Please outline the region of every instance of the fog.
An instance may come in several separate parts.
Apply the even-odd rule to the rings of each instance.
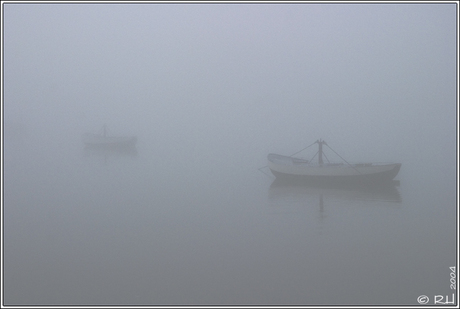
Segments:
[[[261,237],[274,219],[265,219],[267,192],[272,180],[258,170],[267,164],[267,153],[290,155],[321,138],[348,161],[402,162],[399,176],[403,205],[397,231],[414,232],[415,217],[426,223],[435,216],[424,238],[429,246],[431,231],[442,231],[434,238],[447,240],[439,250],[452,265],[434,263],[444,271],[454,264],[455,233],[457,89],[457,3],[431,4],[317,4],[309,3],[283,4],[183,4],[179,3],[35,4],[3,2],[3,97],[5,266],[5,302],[12,304],[36,304],[141,303],[156,304],[156,300],[169,304],[235,304],[340,303],[322,292],[308,298],[288,293],[277,298],[280,286],[273,284],[252,294],[243,291],[252,281],[243,275],[252,268],[237,256],[249,250],[256,257],[269,253],[244,242],[245,237]],[[112,277],[145,287],[144,293],[117,298],[126,286],[114,288],[112,279],[91,278],[91,284],[108,283],[99,294],[78,292],[74,285],[55,291],[66,279],[77,273],[58,257],[70,254],[63,233],[71,239],[101,237],[97,226],[116,226],[123,219],[126,226],[149,225],[147,217],[154,221],[136,237],[128,233],[127,251],[137,252],[131,260],[143,265],[131,275],[125,275],[122,262],[110,261],[120,272]],[[182,292],[180,298],[158,282],[152,284],[139,269],[148,265],[149,253],[136,251],[136,241],[154,239],[166,249],[173,236],[171,226],[184,226],[182,249],[173,245],[162,253],[161,262],[172,258],[167,252],[180,252],[185,261],[167,262],[177,266],[187,261],[196,266],[158,275]],[[84,132],[99,133],[105,123],[112,135],[137,135],[136,156],[88,159],[81,137]],[[48,241],[61,271],[49,265],[54,282],[39,288],[28,287],[24,267],[39,268],[43,259],[18,262],[18,258],[40,248],[49,253]],[[217,287],[221,281],[206,271],[190,245],[202,250],[210,243],[222,244],[222,256],[237,258],[223,270],[210,253],[203,259],[226,280],[229,295]],[[277,263],[269,261],[265,266],[257,265],[259,280],[276,278],[275,272],[268,275],[265,267],[281,272]],[[393,291],[397,302],[416,302],[419,290],[410,295]],[[342,248],[339,226],[330,230],[331,247]],[[114,252],[111,244],[102,240],[93,246],[99,254]],[[149,283],[158,287],[160,297],[149,298]],[[282,249],[299,238],[275,240]],[[343,208],[333,215],[355,221]],[[371,293],[362,301],[381,302],[381,297]],[[183,280],[193,275],[201,282],[187,285]],[[168,224],[151,213],[150,204],[160,205],[155,210]],[[337,276],[341,283],[354,275],[344,272]],[[282,219],[283,235],[287,235],[289,220]],[[213,233],[195,229],[203,222]],[[351,292],[344,301],[360,303]],[[303,281],[288,270],[301,290]],[[132,211],[126,214],[122,206],[113,208],[111,204],[124,205]],[[377,218],[396,219],[386,212]],[[195,235],[202,240],[196,243],[186,235]],[[389,231],[385,223],[379,224],[380,231]],[[88,225],[81,232],[78,226],[84,221]],[[247,279],[237,288],[240,275]],[[162,235],[160,225],[171,233]],[[435,283],[448,281],[448,274]],[[354,260],[350,252],[344,260]],[[414,248],[413,258],[421,252]],[[318,252],[314,261],[323,259]],[[94,255],[90,260],[100,262]]]

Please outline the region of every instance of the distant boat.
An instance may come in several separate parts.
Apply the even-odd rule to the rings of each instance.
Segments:
[[[398,173],[401,167],[401,163],[361,163],[351,164],[347,162],[332,163],[323,161],[323,145],[328,146],[326,142],[320,139],[309,146],[307,148],[315,144],[319,146],[318,153],[318,162],[313,162],[308,160],[276,154],[268,154],[269,167],[271,171],[278,179],[295,180],[301,180],[319,183],[366,183],[370,184],[391,181]]]
[[[134,148],[137,141],[137,136],[108,136],[106,126],[104,125],[102,134],[98,134],[88,133],[83,134],[82,139],[87,148],[108,149],[127,149]]]

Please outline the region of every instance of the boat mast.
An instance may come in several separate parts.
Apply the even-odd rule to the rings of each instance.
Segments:
[[[327,145],[325,141],[320,139],[315,142],[318,143],[319,147],[318,156],[319,154],[318,158],[318,162],[321,166],[323,163],[323,159],[322,157],[323,153],[322,149],[322,145],[325,144]]]

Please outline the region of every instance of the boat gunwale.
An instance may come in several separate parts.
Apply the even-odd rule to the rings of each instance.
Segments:
[[[321,167],[352,167],[350,168],[361,167],[381,166],[390,165],[397,165],[402,163],[388,162],[350,162],[346,163],[342,162],[330,162],[321,164],[316,162],[312,162],[306,159],[293,157],[270,153],[268,157],[269,162],[276,165],[293,166],[298,166]],[[273,159],[275,156],[281,159]],[[296,162],[293,160],[300,160]]]

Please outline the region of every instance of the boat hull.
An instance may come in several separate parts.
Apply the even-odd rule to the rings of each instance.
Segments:
[[[308,175],[290,174],[277,171],[273,169],[270,169],[274,176],[278,179],[292,180],[316,183],[325,183],[323,184],[332,183],[366,183],[387,182],[393,180],[399,172],[400,165],[394,167],[390,170],[383,172],[369,174],[363,175],[350,175],[334,176],[330,175],[326,176],[322,175]]]
[[[85,134],[82,138],[84,143],[87,148],[98,149],[125,149],[134,148],[137,141],[137,138],[133,136],[131,137],[106,137],[98,135],[92,134]]]
[[[370,183],[385,182],[393,180],[398,173],[401,167],[401,163],[381,164],[317,164],[311,164],[306,161],[278,155],[269,155],[269,167],[271,171],[276,178],[291,180],[321,183]]]

